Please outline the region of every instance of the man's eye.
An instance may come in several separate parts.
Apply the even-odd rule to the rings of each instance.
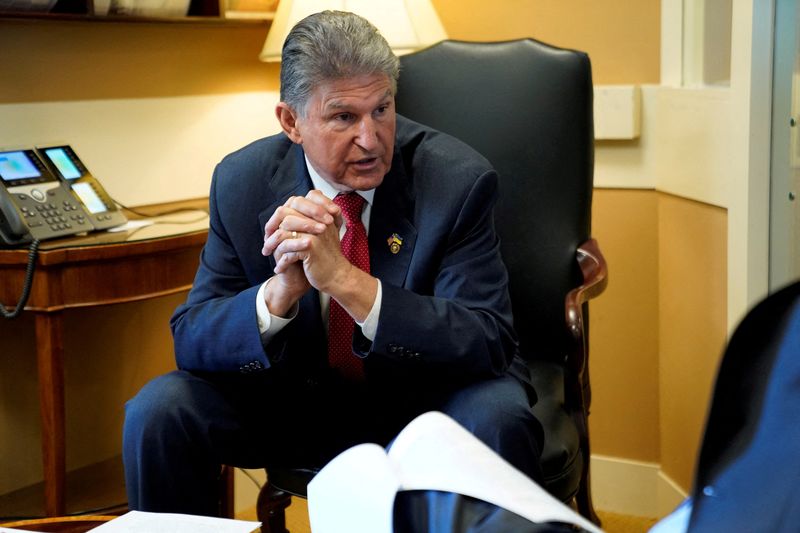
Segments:
[[[388,105],[384,105],[379,107],[376,109],[376,114],[381,115],[385,113],[388,109],[389,106]]]
[[[338,121],[349,122],[352,118],[352,114],[348,113],[341,113],[337,115],[336,114],[335,119]]]

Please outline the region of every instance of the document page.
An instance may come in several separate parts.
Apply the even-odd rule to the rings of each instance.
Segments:
[[[131,511],[90,531],[100,533],[251,533],[261,526],[260,522],[243,521],[183,514],[161,513]]]
[[[465,429],[443,413],[429,412],[413,420],[397,437],[387,454],[382,447],[374,444],[363,444],[349,449],[328,463],[308,486],[309,513],[312,530],[316,533],[337,533],[343,531],[378,533],[392,533],[394,500],[397,492],[404,490],[434,490],[461,494],[482,500],[513,512],[535,523],[554,521],[576,524],[593,533],[601,533],[600,529],[555,498],[504,460]]]
[[[442,413],[430,412],[420,416],[410,423],[399,435],[388,452],[389,460],[395,467],[402,490],[435,490],[456,493],[480,499],[511,511],[535,523],[558,521],[576,524],[591,532],[601,533],[600,529],[565,505],[508,463],[456,422]]]
[[[382,447],[375,444],[362,444],[353,447],[340,454],[316,475],[308,487],[308,504],[310,525],[313,533],[338,533],[344,531],[378,533],[388,533],[392,532],[394,498],[398,488],[398,479]]]

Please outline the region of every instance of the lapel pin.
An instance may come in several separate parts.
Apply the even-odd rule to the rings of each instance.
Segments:
[[[400,251],[403,241],[402,237],[395,233],[387,239],[388,246],[392,254],[396,254]]]

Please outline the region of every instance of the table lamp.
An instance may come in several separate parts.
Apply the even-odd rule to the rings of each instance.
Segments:
[[[296,23],[310,14],[326,10],[349,11],[362,16],[374,24],[398,56],[438,42],[448,37],[430,0],[280,0],[264,46],[259,59],[268,62],[277,62],[281,60],[282,47],[287,34]]]

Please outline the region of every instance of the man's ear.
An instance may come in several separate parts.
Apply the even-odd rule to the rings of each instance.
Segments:
[[[302,144],[302,136],[301,136],[297,126],[298,116],[295,111],[284,102],[277,103],[277,105],[275,110],[277,118],[285,134],[289,137],[291,141],[297,144]]]

